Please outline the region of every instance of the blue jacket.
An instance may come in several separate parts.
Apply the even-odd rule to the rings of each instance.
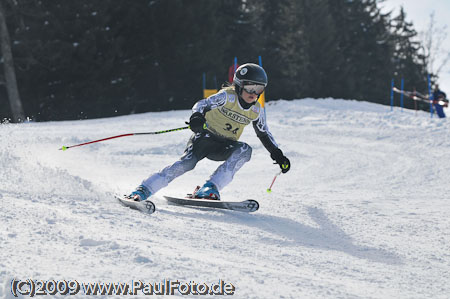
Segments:
[[[435,100],[440,100],[438,99],[445,100],[446,98],[446,93],[438,89],[434,91],[432,95],[432,99]]]

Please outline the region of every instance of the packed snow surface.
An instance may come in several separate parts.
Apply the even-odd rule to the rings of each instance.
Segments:
[[[251,198],[260,201],[260,210],[251,214],[222,210],[180,207],[167,204],[162,195],[183,196],[205,181],[221,162],[202,160],[194,170],[177,179],[152,197],[158,210],[151,216],[121,206],[114,198],[113,194],[128,194],[149,175],[176,161],[182,154],[191,132],[187,130],[158,135],[130,136],[61,151],[62,147],[121,134],[162,130],[184,126],[190,115],[188,110],[151,113],[92,120],[0,125],[0,297],[12,298],[11,287],[13,280],[100,282],[130,283],[136,281],[159,283],[166,280],[210,285],[221,281],[234,285],[234,298],[450,298],[450,125],[447,119],[431,118],[429,113],[395,109],[371,103],[329,99],[274,101],[265,106],[270,131],[292,164],[290,172],[278,176],[270,194],[265,192],[280,168],[273,163],[250,125],[240,139],[253,147],[253,157],[235,176],[233,182],[220,192],[223,200],[237,201]],[[80,291],[75,297],[87,297]]]

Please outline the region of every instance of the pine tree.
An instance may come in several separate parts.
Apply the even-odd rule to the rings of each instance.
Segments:
[[[303,0],[301,7],[301,15],[303,26],[302,32],[306,32],[302,38],[305,47],[307,61],[303,62],[307,67],[303,77],[307,84],[305,84],[307,89],[308,95],[314,97],[320,97],[339,96],[340,85],[336,83],[336,78],[340,78],[340,66],[343,62],[344,56],[339,47],[333,17],[327,0]]]
[[[376,4],[376,0],[355,1],[333,0],[329,0],[329,4],[334,18],[335,27],[340,29],[337,33],[338,47],[344,55],[345,60],[341,67],[341,77],[337,78],[342,87],[343,97],[364,100],[381,101],[388,87],[391,54],[391,46],[389,42],[389,33],[387,25],[387,16],[381,14]]]
[[[301,69],[305,68],[306,54],[303,46],[298,46],[302,41],[302,37],[304,33],[300,25],[301,20],[296,17],[299,7],[294,1],[288,0],[273,1],[267,0],[262,0],[256,6],[255,13],[258,17],[257,19],[258,29],[254,36],[256,36],[255,43],[258,43],[261,54],[264,60],[263,66],[268,73],[269,77],[269,84],[266,95],[266,99],[275,98],[280,98],[291,99],[299,96],[298,91],[303,89],[304,84],[300,79],[303,74]]]
[[[391,22],[392,40],[395,49],[392,55],[393,69],[393,76],[396,82],[400,82],[402,78],[405,80],[405,90],[411,90],[416,89],[419,91],[427,93],[427,83],[426,64],[423,56],[420,55],[421,45],[417,40],[417,34],[411,22],[407,22],[405,11],[401,8],[399,15],[393,18]],[[410,101],[406,102],[406,107],[412,107],[415,105]]]

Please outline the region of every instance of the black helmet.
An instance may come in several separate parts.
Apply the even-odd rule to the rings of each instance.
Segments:
[[[247,63],[238,67],[235,72],[233,79],[233,83],[238,86],[241,87],[246,84],[251,83],[265,86],[266,88],[268,82],[267,75],[263,68],[256,64],[251,63]]]

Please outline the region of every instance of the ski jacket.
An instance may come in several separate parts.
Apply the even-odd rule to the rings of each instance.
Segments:
[[[238,141],[244,129],[248,124],[252,123],[255,131],[265,148],[271,153],[279,148],[268,128],[266,121],[265,114],[258,101],[248,109],[244,109],[240,103],[233,86],[225,88],[205,99],[198,101],[192,108],[193,113],[197,112],[202,113],[205,117],[208,131],[217,137]]]
[[[441,100],[439,99],[445,100],[446,98],[446,93],[440,90],[435,90],[433,93],[433,100]]]

